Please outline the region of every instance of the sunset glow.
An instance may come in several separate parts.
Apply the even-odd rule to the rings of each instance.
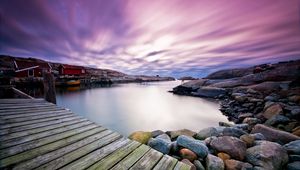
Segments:
[[[47,1],[33,0],[29,1],[3,0],[0,4],[0,53],[10,55],[25,57],[35,57],[54,62],[59,62],[93,67],[114,69],[130,74],[140,74],[181,76],[190,75],[200,77],[217,70],[227,68],[249,66],[256,64],[273,62],[300,58],[300,0],[253,0],[249,1],[239,0],[226,1],[212,0],[155,0],[151,1],[129,0],[52,0]]]

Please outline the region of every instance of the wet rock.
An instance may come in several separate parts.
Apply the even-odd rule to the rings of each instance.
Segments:
[[[209,170],[224,170],[224,165],[223,160],[218,157],[214,156],[215,155],[208,154],[206,158],[206,169]]]
[[[195,160],[194,163],[195,166],[197,170],[205,170],[204,166],[202,164],[199,160]]]
[[[224,161],[227,160],[231,158],[230,155],[227,154],[223,152],[221,152],[216,155]]]
[[[284,145],[284,147],[288,152],[290,154],[295,154],[300,155],[300,140],[296,140],[294,141],[293,141]]]
[[[164,134],[164,132],[160,130],[154,130],[156,131],[152,131],[151,134],[153,138],[157,137],[159,135]]]
[[[163,139],[151,138],[148,143],[148,145],[152,148],[165,154],[169,154],[169,153],[171,149],[171,143],[167,142],[164,140]]]
[[[289,122],[291,120],[287,117],[282,115],[275,115],[273,116],[264,123],[269,126],[274,126],[278,124],[285,124]]]
[[[128,138],[132,140],[138,141],[139,142],[143,144],[147,144],[148,141],[152,136],[151,132],[138,131],[136,132],[132,132],[134,133],[130,134]]]
[[[255,137],[248,134],[244,135],[243,135],[239,138],[246,143],[247,147],[253,146],[255,139]]]
[[[233,136],[238,138],[242,135],[247,134],[246,132],[237,128],[230,127],[226,127],[225,129],[224,127],[223,134],[225,136]]]
[[[243,123],[245,123],[249,125],[254,125],[260,123],[260,120],[257,118],[253,118],[247,117],[249,118],[245,118],[243,121]]]
[[[180,160],[182,161],[182,162],[190,166],[190,170],[196,170],[196,168],[194,164],[192,163],[187,159]]]
[[[192,130],[184,129],[180,129],[182,130],[171,131],[167,131],[166,134],[168,134],[171,138],[173,140],[177,138],[178,136],[183,135],[192,137],[197,134],[195,133],[197,132],[190,131]]]
[[[226,89],[215,87],[203,86],[205,87],[200,87],[196,92],[192,92],[193,95],[201,97],[206,97],[213,98],[217,97],[221,95],[225,95],[227,93]]]
[[[214,127],[210,127],[203,129],[198,132],[195,136],[196,139],[203,140],[209,137],[214,136],[218,136],[219,134],[218,130]]]
[[[246,158],[247,162],[248,162],[259,168],[266,169],[279,170],[283,169],[283,167],[288,161],[288,155],[286,150],[280,145],[276,143],[267,141],[260,141],[256,145],[252,147],[247,149]]]
[[[246,131],[248,130],[249,126],[248,124],[244,123],[242,124],[236,124],[232,127],[235,128],[240,129]]]
[[[271,106],[271,105],[275,104],[275,102],[267,101],[266,103],[265,101],[264,110],[265,110]]]
[[[238,117],[238,119],[242,121],[243,120],[248,117],[253,117],[253,114],[251,113],[242,113],[244,114],[240,114]]]
[[[268,141],[271,141],[276,142],[281,144],[285,144],[295,140],[299,140],[300,138],[300,137],[294,135],[290,133],[283,131],[271,128],[261,124],[256,124],[258,125],[255,125],[251,132],[252,133],[259,133],[263,134]]]
[[[293,130],[292,134],[295,135],[299,137],[300,135],[300,128],[297,128],[299,129]]]
[[[283,112],[283,110],[280,104],[274,104],[272,105],[266,109],[262,115],[267,119],[271,119],[270,118],[275,115],[282,114]]]
[[[289,97],[288,96],[288,100],[295,103],[300,104],[300,96],[298,95],[294,95]]]
[[[187,159],[192,162],[197,159],[197,155],[195,153],[188,149],[184,148],[182,149],[180,149],[179,153],[181,157],[181,158],[186,159]]]
[[[271,94],[271,95],[265,97],[264,100],[266,101],[270,101],[274,102],[279,100],[279,96],[275,94]]]
[[[241,140],[235,137],[228,136],[224,136],[222,137],[218,137],[217,139],[213,139],[210,144],[210,146],[214,149],[219,152],[224,152],[228,154],[233,158],[240,160],[243,160],[245,156],[246,152],[246,144]]]
[[[287,170],[300,170],[300,161],[296,161],[296,162],[289,163],[287,166]]]
[[[235,160],[231,159],[227,159],[229,160],[225,160],[225,166],[226,170],[243,170],[241,169],[246,170],[252,170],[253,166],[251,164]]]
[[[177,143],[178,145],[183,147],[189,149],[195,153],[201,158],[202,158],[206,157],[208,153],[208,149],[204,142],[200,141],[184,135],[182,135],[177,138]]]
[[[163,134],[159,135],[155,138],[157,139],[161,139],[167,141],[165,142],[171,143],[171,138],[166,134]]]

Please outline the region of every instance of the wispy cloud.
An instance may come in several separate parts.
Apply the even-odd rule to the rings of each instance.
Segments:
[[[187,1],[177,0],[168,1],[160,0],[147,1],[127,0],[67,0],[63,1],[57,0],[45,1],[33,0],[29,1],[3,0],[0,5],[0,53],[26,57],[32,56],[52,61],[115,69],[131,74],[155,74],[179,76],[185,75],[202,76],[216,70],[224,68],[249,66],[255,64],[300,58],[300,4],[298,0],[283,1],[279,0],[254,0],[250,1],[236,0],[229,1],[209,0],[191,0]]]

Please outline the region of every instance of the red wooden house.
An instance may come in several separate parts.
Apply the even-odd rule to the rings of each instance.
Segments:
[[[51,66],[50,64],[46,62],[42,62],[33,60],[14,60],[15,69],[16,77],[20,77],[18,78],[25,77],[43,77],[43,72],[51,72],[52,67]]]
[[[86,74],[86,70],[85,68],[81,66],[76,66],[63,64],[59,66],[59,74],[61,75],[76,76],[82,76]]]

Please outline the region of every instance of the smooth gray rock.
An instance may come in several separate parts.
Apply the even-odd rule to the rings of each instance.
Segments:
[[[152,138],[148,141],[148,145],[152,148],[165,154],[168,154],[170,152],[171,148],[171,143],[167,142],[164,140],[162,139]]]
[[[255,134],[250,134],[251,137],[252,135],[255,139],[256,140],[266,140],[265,136],[263,134],[259,133],[253,133]]]
[[[211,154],[208,154],[205,160],[206,162],[206,170],[224,170],[224,163],[222,159]]]
[[[272,128],[266,126],[261,124],[256,124],[258,125],[255,125],[251,132],[252,133],[260,133],[264,135],[266,139],[266,140],[279,143],[280,144],[285,144],[295,140],[299,140],[300,138],[300,137],[297,136],[287,132],[279,130]]]
[[[246,132],[240,129],[232,127],[226,127],[225,129],[224,127],[223,134],[225,136],[233,136],[238,138],[243,135],[248,133],[246,133]]]
[[[165,142],[171,143],[171,138],[166,134],[163,134],[159,135],[155,138],[157,139],[161,139],[167,141]]]
[[[196,92],[192,93],[193,95],[203,97],[211,97],[209,98],[217,97],[221,95],[225,95],[227,93],[226,89],[214,87],[204,86],[202,87],[200,87]]]
[[[284,124],[289,122],[291,120],[287,117],[282,115],[275,115],[273,116],[264,123],[265,124],[269,126],[273,126],[279,124]]]
[[[296,140],[294,141],[293,141],[284,145],[284,147],[288,152],[290,154],[295,154],[300,155],[300,140]]]
[[[160,130],[156,130],[151,132],[151,136],[154,138],[162,134],[164,134],[164,132]]]
[[[255,143],[258,144],[248,149],[247,148],[246,156],[246,160],[253,165],[262,168],[262,169],[279,170],[283,169],[283,167],[288,161],[288,155],[286,150],[280,145],[276,143],[267,141],[260,141]]]
[[[205,128],[199,131],[195,136],[196,139],[203,140],[209,137],[214,136],[219,136],[220,133],[218,131],[215,127],[207,127],[209,128]]]
[[[300,155],[289,155],[289,161],[292,162],[296,161],[300,161]]]
[[[197,156],[201,158],[205,158],[206,157],[208,153],[208,149],[204,142],[200,141],[190,137],[183,135],[182,135],[177,138],[177,143],[178,145],[186,148],[191,150],[192,151],[197,154]]]

